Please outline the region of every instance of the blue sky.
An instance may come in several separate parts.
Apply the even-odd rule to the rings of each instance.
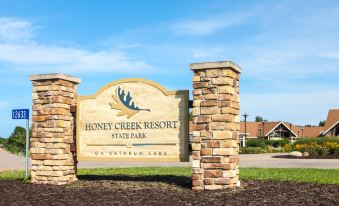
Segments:
[[[24,122],[11,120],[11,110],[15,108],[31,108],[31,83],[28,76],[34,74],[61,72],[79,77],[83,80],[79,88],[79,95],[91,94],[107,83],[125,77],[140,77],[153,80],[170,89],[192,89],[192,73],[189,69],[189,64],[197,62],[231,60],[241,66],[243,70],[240,83],[241,99],[241,112],[248,112],[252,120],[256,114],[273,121],[285,120],[297,124],[315,124],[326,118],[328,108],[339,108],[339,2],[334,0],[262,1],[226,1],[199,1],[195,0],[179,1],[136,1],[108,1],[52,0],[47,1],[13,0],[0,0],[0,7],[0,136],[7,137],[16,125],[24,125]]]

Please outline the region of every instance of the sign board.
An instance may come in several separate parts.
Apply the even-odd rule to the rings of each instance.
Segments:
[[[125,161],[188,161],[188,91],[184,90],[180,91],[168,91],[163,87],[155,82],[142,79],[123,79],[123,80],[112,82],[97,91],[94,95],[86,96],[79,96],[77,104],[77,155],[79,160],[102,160]]]
[[[14,109],[16,110],[12,110],[12,119],[29,119],[29,109]]]
[[[28,178],[28,173],[29,155],[29,109],[16,109],[12,110],[12,119],[25,119],[26,121],[26,131],[25,148],[26,153],[25,164],[25,177]]]

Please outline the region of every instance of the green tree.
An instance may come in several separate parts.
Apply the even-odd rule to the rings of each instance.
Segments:
[[[22,127],[18,126],[17,126],[6,141],[4,142],[3,143],[3,147],[9,151],[13,153],[19,153],[19,152],[24,154],[25,153],[26,139],[26,129]],[[32,136],[32,132],[30,128],[29,133],[30,137]]]
[[[322,127],[325,126],[326,121],[320,121],[318,125],[318,126]]]
[[[23,150],[24,150],[25,146],[26,133],[26,129],[22,127],[18,126],[17,126],[12,133],[8,139],[8,144],[10,144],[12,146],[17,147],[20,151]]]
[[[263,122],[265,120],[260,116],[255,116],[255,122]]]

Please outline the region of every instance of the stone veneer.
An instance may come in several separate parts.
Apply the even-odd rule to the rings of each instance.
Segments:
[[[192,157],[193,161],[192,170],[192,178],[193,190],[212,190],[230,188],[234,188],[240,184],[238,167],[239,163],[239,136],[240,122],[239,111],[240,107],[239,92],[239,78],[241,70],[239,66],[229,61],[222,62],[196,63],[189,65],[194,74],[193,81],[193,108],[192,112],[193,120],[193,130]]]
[[[41,184],[47,184],[62,185],[77,181],[76,172],[76,154],[71,151],[72,146],[75,142],[74,130],[75,124],[74,118],[70,112],[70,106],[76,105],[77,89],[81,79],[62,74],[48,74],[46,75],[34,75],[30,77],[33,85],[33,91],[32,95],[33,99],[32,114],[32,137],[30,141],[31,167],[31,179],[32,183]]]

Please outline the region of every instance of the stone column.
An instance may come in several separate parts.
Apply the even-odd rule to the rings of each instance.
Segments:
[[[240,184],[239,179],[239,171],[238,167],[239,163],[239,138],[240,122],[239,111],[240,107],[239,92],[239,77],[241,72],[241,68],[232,62],[228,61],[221,62],[194,63],[189,66],[194,73],[193,82],[193,109],[192,113],[194,126],[193,131],[192,156],[193,160],[192,171],[192,178],[193,190],[211,190],[233,188]]]
[[[78,85],[81,80],[77,78],[63,74],[47,74],[45,75],[34,75],[30,77],[33,85],[33,91],[32,95],[33,99],[32,114],[32,137],[30,141],[31,167],[31,179],[32,183],[41,184],[45,184],[62,185],[77,181],[76,172],[76,155],[70,150],[75,141],[74,131],[75,125],[74,118],[70,112],[70,106],[76,105],[77,91]]]

